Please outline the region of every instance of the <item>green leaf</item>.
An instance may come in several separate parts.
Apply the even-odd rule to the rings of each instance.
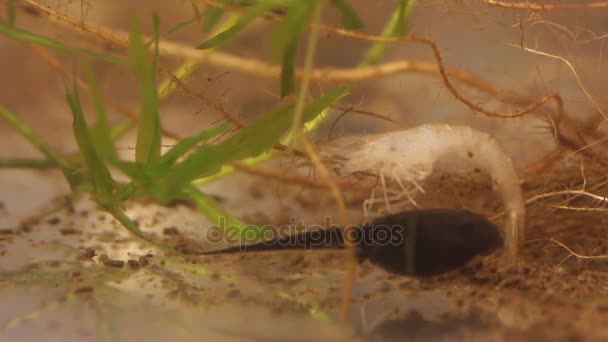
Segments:
[[[72,89],[66,86],[66,98],[73,115],[73,128],[74,134],[87,169],[90,175],[93,186],[94,194],[96,200],[106,208],[115,204],[112,195],[115,184],[107,167],[104,163],[94,143],[86,123],[76,86]]]
[[[400,0],[399,5],[398,16],[396,25],[393,32],[393,36],[400,36],[405,35],[408,31],[409,22],[409,18],[413,9],[413,2],[415,1],[409,0]]]
[[[119,170],[128,176],[134,181],[143,181],[147,176],[146,171],[142,165],[137,163],[133,161],[123,160],[115,160],[114,164]]]
[[[216,145],[204,147],[194,152],[183,161],[176,164],[166,181],[167,191],[178,188],[198,177],[205,176],[218,172],[223,164],[230,161],[239,160],[259,155],[279,141],[280,137],[290,126],[292,118],[288,113],[294,107],[290,105],[280,108],[268,114],[246,127],[240,130],[230,138]],[[345,95],[348,88],[344,85],[327,93],[305,108],[303,114],[303,123],[313,119],[332,103]]]
[[[208,6],[202,17],[201,29],[205,32],[210,32],[213,27],[214,27],[224,14],[224,10],[220,8]]]
[[[165,244],[160,243],[156,243],[147,239],[143,233],[135,223],[127,216],[121,206],[121,201],[126,200],[136,189],[130,184],[124,187],[118,187],[112,178],[109,170],[103,161],[94,143],[84,117],[76,86],[72,89],[66,87],[66,97],[73,114],[73,128],[75,137],[89,173],[93,187],[92,192],[96,201],[128,230],[135,235],[157,245],[162,248],[169,251],[173,251],[173,249]],[[142,45],[144,41],[139,41]]]
[[[286,46],[283,52],[282,64],[280,78],[281,95],[282,97],[286,96],[290,94],[294,91],[295,87],[295,66],[297,50],[297,41],[294,41]]]
[[[195,186],[189,186],[187,192],[191,199],[192,198],[201,212],[210,220],[212,224],[219,228],[222,232],[226,234],[229,239],[236,238],[242,241],[242,239],[257,239],[262,236],[265,230],[269,229],[269,227],[260,227],[253,225],[248,225],[225,211],[214,199],[200,191]]]
[[[116,151],[115,151],[111,134],[111,129],[102,96],[95,78],[90,68],[87,73],[87,79],[92,98],[95,106],[96,114],[95,122],[91,126],[90,133],[91,131],[91,137],[101,156],[105,160],[112,162],[116,161],[118,159]]]
[[[273,32],[272,39],[272,48],[275,56],[281,56],[282,63],[281,78],[281,96],[285,96],[292,92],[295,87],[295,62],[300,34],[306,28],[306,24],[318,4],[318,0],[308,0],[306,1],[299,1],[293,2],[284,18]]]
[[[331,5],[340,11],[341,17],[342,26],[347,29],[351,30],[360,29],[364,27],[363,23],[361,19],[357,13],[346,0],[331,0]]]
[[[7,5],[8,21],[9,25],[14,27],[16,22],[16,13],[15,0],[8,0],[6,4]]]
[[[154,57],[152,61],[153,66],[154,74],[156,74],[156,64],[158,59],[159,53],[160,30],[160,17],[158,13],[154,13],[153,16],[153,27],[154,49]]]
[[[196,47],[198,49],[207,49],[216,47],[235,36],[254,20],[267,12],[276,6],[279,1],[262,0],[245,12],[235,24],[226,30],[219,33]]]
[[[130,38],[130,44],[129,59],[131,68],[138,78],[140,85],[140,92],[142,100],[141,112],[140,117],[137,134],[136,153],[136,161],[144,165],[148,164],[160,158],[161,146],[161,132],[159,110],[159,103],[156,88],[156,61],[158,50],[158,26],[157,17],[155,16],[155,54],[152,58],[148,52],[137,24],[133,22],[133,26]]]
[[[60,167],[73,192],[82,184],[83,176],[81,172],[73,167],[66,158],[53,148],[41,137],[32,130],[31,127],[18,116],[0,104],[0,118],[4,119],[8,124],[26,139],[41,152],[43,153],[50,162],[55,164]]]
[[[112,63],[118,65],[123,66],[126,64],[121,60],[112,56],[97,53],[87,50],[68,46],[58,42],[15,27],[10,26],[0,22],[0,34],[15,40],[23,41],[65,52],[81,54],[93,57],[97,59]]]
[[[160,247],[171,251],[172,249],[166,245],[161,243],[155,243],[147,238],[139,228],[136,223],[132,221],[120,207],[115,205],[111,205],[105,209],[118,221],[130,232],[135,235]]]
[[[168,35],[176,32],[191,24],[195,23],[197,20],[195,17],[194,19],[190,19],[179,23],[175,25],[175,26],[169,29],[165,34],[166,35]]]
[[[401,36],[407,33],[408,27],[407,23],[412,14],[415,3],[415,0],[401,0],[398,6],[393,12],[389,21],[382,30],[381,35],[382,37]],[[363,67],[377,62],[387,49],[388,44],[383,42],[377,42],[366,52],[365,56],[359,64],[358,67]]]
[[[275,56],[282,56],[286,46],[294,43],[294,39],[296,42],[301,32],[306,29],[306,23],[308,19],[312,14],[314,9],[318,4],[318,0],[309,0],[305,1],[297,1],[292,4],[281,22],[272,33],[272,49]]]
[[[303,123],[307,122],[313,119],[318,115],[325,109],[334,103],[347,94],[349,86],[343,85],[345,86],[340,86],[331,90],[322,96],[314,102],[306,107],[303,114]]]
[[[176,161],[197,144],[201,143],[220,134],[224,133],[231,127],[231,124],[225,123],[224,124],[204,130],[197,135],[186,138],[183,139],[174,146],[161,157],[160,163],[166,166],[173,165]]]
[[[212,174],[218,171],[225,162],[229,161],[242,159],[262,153],[266,149],[273,144],[277,142],[281,133],[289,125],[289,121],[284,118],[289,118],[288,114],[292,106],[284,106],[274,111],[250,125],[240,130],[233,136],[229,139],[216,145],[204,147],[192,153],[183,161],[176,164],[169,177],[169,183],[174,184],[185,184],[200,176]]]

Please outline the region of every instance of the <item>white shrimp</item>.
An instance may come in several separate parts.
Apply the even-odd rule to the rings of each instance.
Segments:
[[[505,245],[509,252],[507,256],[509,262],[514,262],[518,256],[519,248],[523,241],[525,208],[520,182],[511,160],[498,143],[490,134],[465,126],[453,126],[445,124],[428,124],[411,129],[371,135],[341,138],[324,151],[332,153],[340,151],[345,160],[343,164],[343,171],[348,174],[362,171],[379,175],[384,190],[383,199],[390,211],[389,201],[402,198],[401,194],[387,193],[385,179],[389,177],[398,183],[405,196],[413,205],[417,206],[410,191],[424,191],[419,183],[432,173],[437,161],[441,161],[445,171],[457,171],[464,160],[491,175],[494,190],[500,194],[507,216],[505,222]],[[371,198],[364,203],[364,211],[367,215],[370,205],[378,202],[373,193]],[[403,182],[413,185],[408,190]]]

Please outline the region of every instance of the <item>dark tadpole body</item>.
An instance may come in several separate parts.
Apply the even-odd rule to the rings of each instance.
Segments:
[[[464,209],[425,209],[407,211],[380,217],[349,230],[351,239],[355,244],[359,261],[368,260],[372,263],[392,273],[414,276],[432,276],[463,267],[477,255],[486,255],[495,250],[503,247],[503,237],[500,228],[479,214]],[[243,246],[236,246],[203,254],[220,254],[293,249],[341,249],[345,247],[344,229],[339,227],[331,227],[327,229],[308,231],[274,240]]]

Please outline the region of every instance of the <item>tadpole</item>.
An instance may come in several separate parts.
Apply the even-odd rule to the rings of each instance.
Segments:
[[[475,257],[479,255],[487,255],[504,246],[502,230],[482,215],[463,209],[422,209],[406,211],[379,217],[347,230],[342,227],[335,226],[325,229],[310,230],[268,241],[247,245],[241,245],[202,254],[221,254],[303,249],[311,250],[324,249],[345,249],[344,231],[352,233],[348,241],[354,241],[359,263],[368,260],[373,264],[395,274],[421,277],[437,275],[463,267]]]

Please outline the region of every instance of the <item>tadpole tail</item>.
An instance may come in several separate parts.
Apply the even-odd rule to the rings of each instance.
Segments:
[[[344,243],[343,228],[335,226],[325,229],[312,230],[296,234],[290,235],[277,239],[250,244],[241,244],[223,249],[201,253],[204,255],[223,254],[250,252],[276,251],[283,250],[308,250],[331,249],[344,249]]]

